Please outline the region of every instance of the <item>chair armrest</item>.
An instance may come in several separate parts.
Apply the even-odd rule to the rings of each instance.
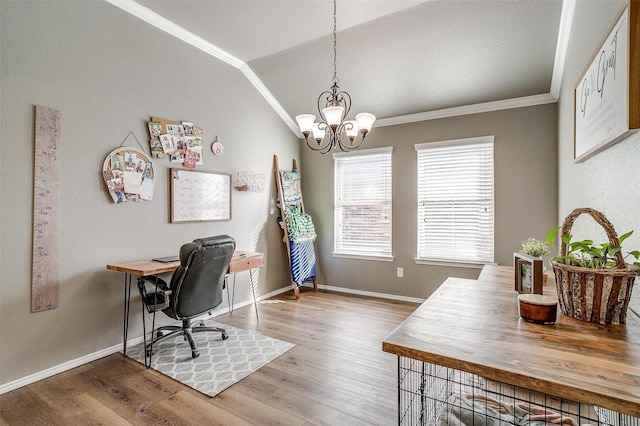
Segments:
[[[164,280],[156,276],[152,276],[148,277],[139,277],[137,281],[139,291],[147,311],[150,313],[165,309],[169,306],[169,296],[172,292]],[[148,282],[150,285],[146,286]]]

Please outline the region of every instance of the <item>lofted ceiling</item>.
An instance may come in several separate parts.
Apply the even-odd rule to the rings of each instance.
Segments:
[[[378,116],[378,125],[393,124],[438,116],[439,112],[448,111],[451,115],[479,105],[497,109],[506,104],[523,105],[556,101],[552,87],[560,72],[563,31],[567,19],[562,0],[337,0],[337,74],[341,89],[350,93],[353,102],[350,117],[363,110]],[[233,65],[246,75],[296,133],[293,117],[302,113],[317,113],[317,99],[321,92],[331,87],[333,74],[333,1],[327,0],[106,0],[111,3]]]

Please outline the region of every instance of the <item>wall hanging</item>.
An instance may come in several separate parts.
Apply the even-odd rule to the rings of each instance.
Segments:
[[[155,175],[151,158],[143,151],[135,148],[122,146],[130,136],[133,136],[140,146],[142,148],[137,138],[131,130],[120,147],[109,153],[103,162],[102,173],[105,183],[114,203],[119,204],[126,201],[147,201],[153,198]]]
[[[196,168],[197,165],[203,165],[202,157],[204,142],[204,130],[190,122],[178,122],[155,117],[152,117],[148,125],[150,140],[150,148],[152,156],[159,158],[169,156],[171,163],[179,163],[188,168]]]
[[[640,1],[628,1],[597,51],[593,55],[575,86],[574,101],[574,162],[580,162],[629,135],[640,127],[640,80],[637,75],[640,70],[640,39],[638,28],[640,28]]]
[[[236,179],[236,190],[240,191],[257,192],[262,192],[264,189],[265,178],[265,174],[257,174],[246,171],[237,172]]]
[[[36,106],[35,111],[34,171],[33,218],[33,241],[32,264],[31,297],[31,312],[41,312],[57,308],[59,280],[58,274],[60,227],[60,190],[61,180],[60,176],[61,112],[51,108]]]

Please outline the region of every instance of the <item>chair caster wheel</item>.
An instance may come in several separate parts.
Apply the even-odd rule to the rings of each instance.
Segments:
[[[222,340],[227,340],[229,337],[227,334],[223,333],[222,336]]]
[[[200,352],[192,351],[192,358],[194,359],[198,358],[200,354],[198,353]]]
[[[154,353],[152,350],[148,349],[145,352],[147,357],[151,357]]]
[[[159,338],[161,337],[165,334],[161,331],[157,331],[156,335],[158,339]]]

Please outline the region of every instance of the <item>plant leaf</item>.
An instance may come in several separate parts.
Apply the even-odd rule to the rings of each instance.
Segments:
[[[621,245],[623,241],[627,239],[630,235],[632,235],[634,231],[630,231],[630,232],[624,234],[618,238],[618,240],[620,244]]]
[[[557,226],[559,227],[554,228],[550,231],[548,233],[546,237],[546,240],[547,244],[554,246],[555,238],[558,232],[561,228],[561,226]]]

